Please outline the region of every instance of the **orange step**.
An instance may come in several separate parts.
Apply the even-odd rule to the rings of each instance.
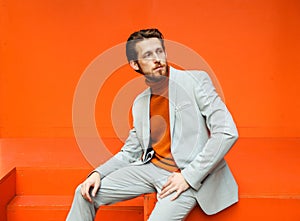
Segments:
[[[6,216],[12,221],[27,220],[41,220],[40,215],[44,213],[43,220],[64,220],[71,202],[76,186],[85,179],[91,168],[83,158],[74,141],[62,139],[55,140],[31,139],[24,139],[0,140],[0,161],[1,165],[0,172],[0,221],[7,221]],[[254,138],[248,139],[238,139],[235,146],[226,157],[228,162],[239,185],[240,202],[215,216],[207,216],[198,208],[193,210],[186,220],[191,221],[198,220],[247,221],[259,220],[286,221],[300,221],[300,166],[299,162],[300,156],[300,139],[296,138],[285,139],[281,138],[271,139]],[[151,212],[156,199],[151,195],[146,195],[145,199],[140,197],[132,201],[127,201],[114,205],[102,207],[97,215],[97,220],[111,220],[143,220],[143,214],[147,217]],[[16,169],[9,169],[14,165]],[[7,212],[5,209],[8,203]],[[34,218],[35,214],[39,218]]]
[[[210,216],[207,215],[197,206],[193,209],[186,219],[186,221],[232,221],[261,220],[284,221],[300,221],[300,210],[296,208],[300,208],[300,197],[289,197],[285,198],[281,197],[271,197],[265,198],[262,196],[240,196],[239,202],[224,210],[217,214]],[[156,194],[145,194],[144,209],[145,220],[148,219],[154,207],[156,200]]]
[[[259,198],[241,198],[240,202],[225,210],[213,216],[208,216],[203,213],[199,207],[195,208],[189,215],[186,220],[189,221],[203,220],[212,221],[242,221],[258,219],[259,220],[286,221],[298,221],[300,217],[300,204],[300,199]],[[67,214],[72,200],[72,196],[18,196],[14,198],[7,208],[7,221],[40,221],[42,216],[44,221],[61,221],[65,220]],[[143,199],[141,196],[133,200],[123,202],[109,206],[104,206],[98,211],[95,221],[117,221],[121,220],[142,221],[144,216]]]
[[[34,168],[21,167],[13,170],[15,185],[11,188],[15,188],[15,193],[16,195],[8,205],[7,208],[7,221],[30,221],[40,220],[42,216],[44,221],[61,220],[65,220],[67,214],[70,208],[75,188],[87,175],[90,169],[74,168],[46,168],[48,167]],[[143,196],[134,199],[107,206],[102,206],[97,215],[96,220],[105,220],[109,221],[118,220],[126,220],[129,216],[131,220],[136,221],[143,220],[144,214],[144,207],[143,209],[144,200]],[[8,186],[7,189],[11,189]]]
[[[200,209],[194,209],[189,215],[185,221],[246,221],[255,221],[253,220],[262,221],[300,221],[300,212],[298,208],[300,208],[300,199],[290,199],[268,198],[247,198],[241,197],[238,203],[217,214],[212,216],[208,216],[203,213]]]
[[[71,196],[54,196],[38,195],[34,196],[27,195],[23,196],[16,196],[10,203],[7,208],[7,221],[25,221],[52,220],[52,221],[57,220],[65,220],[67,211],[70,206],[72,200]]]
[[[6,221],[7,219],[6,206],[15,195],[16,183],[16,173],[15,169],[12,169],[12,170],[8,172],[3,176],[1,177],[0,175],[0,221]]]
[[[60,168],[18,168],[15,170],[16,184],[16,192],[17,196],[11,201],[7,208],[8,221],[13,221],[38,220],[43,216],[46,221],[54,220],[61,221],[65,219],[71,204],[74,189],[80,181],[86,176],[88,169]],[[249,217],[253,218],[270,220],[275,221],[279,220],[296,221],[300,214],[300,198],[299,194],[277,194],[273,195],[253,194],[246,194],[242,192],[240,195],[240,202],[224,211],[214,216],[207,216],[198,208],[194,209],[187,219],[187,221],[199,220],[220,220],[224,221],[228,220],[232,221],[239,220],[250,220]],[[148,194],[132,200],[121,202],[117,204],[102,207],[97,214],[96,220],[130,220],[143,220],[148,217],[152,210],[156,200],[155,194]],[[31,182],[38,178],[41,182]]]
[[[41,221],[39,220],[48,221],[61,221],[65,220],[71,204],[72,200],[72,196],[50,195],[26,195],[22,196],[16,196],[10,203],[7,208],[7,221]],[[142,221],[144,216],[143,203],[143,197],[138,197],[138,198],[125,202],[118,203],[110,206],[105,206],[101,207],[97,214],[96,221],[111,221],[128,220],[128,216],[133,221]]]

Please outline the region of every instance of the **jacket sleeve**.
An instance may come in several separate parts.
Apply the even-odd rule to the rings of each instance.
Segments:
[[[129,135],[126,141],[121,150],[106,162],[98,167],[92,172],[96,172],[100,173],[101,178],[102,178],[114,171],[137,161],[142,157],[143,151],[143,150],[137,137],[136,134],[135,128],[134,128],[130,130]]]
[[[238,134],[237,129],[231,115],[223,102],[217,93],[208,75],[204,72],[198,72],[193,74],[193,77],[196,83],[194,89],[194,96],[201,113],[206,120],[206,124],[209,131],[210,135],[202,150],[190,164],[182,170],[182,174],[191,187],[197,190],[201,187],[201,184],[208,175],[215,169],[238,138]]]

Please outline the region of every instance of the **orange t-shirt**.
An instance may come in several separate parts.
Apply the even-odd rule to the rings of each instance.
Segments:
[[[151,88],[151,93],[152,91],[150,102],[150,137],[152,147],[155,152],[154,156],[151,161],[154,164],[159,167],[167,170],[173,172],[178,171],[178,168],[171,153],[171,141],[170,132],[169,111],[168,88],[168,76],[162,80],[158,82],[152,83],[146,82]]]

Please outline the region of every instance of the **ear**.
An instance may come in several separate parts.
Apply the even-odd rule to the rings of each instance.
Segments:
[[[136,71],[139,71],[139,66],[137,62],[132,60],[129,62],[129,63],[132,68]]]

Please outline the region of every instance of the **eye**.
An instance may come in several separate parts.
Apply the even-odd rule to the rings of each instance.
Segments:
[[[163,49],[162,48],[158,48],[160,49],[157,49],[157,53],[159,54],[164,53]]]
[[[152,55],[150,54],[152,53],[149,52],[145,53],[143,57],[146,58],[148,58]]]

